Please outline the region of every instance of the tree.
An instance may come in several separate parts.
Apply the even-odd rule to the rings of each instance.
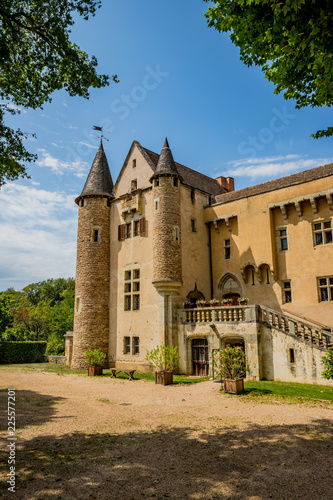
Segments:
[[[73,15],[79,15],[86,20],[95,14],[101,5],[101,0],[2,0],[0,7],[0,98],[6,102],[0,105],[0,187],[8,180],[14,180],[20,177],[28,177],[24,163],[36,160],[36,155],[31,154],[24,148],[23,141],[28,135],[20,130],[15,131],[4,124],[5,111],[14,114],[20,112],[20,107],[36,109],[41,108],[44,103],[51,101],[51,94],[56,90],[64,89],[72,96],[89,97],[89,87],[99,88],[109,85],[109,77],[105,75],[98,75],[96,71],[97,61],[95,57],[90,57],[69,39],[70,28],[74,23]],[[112,79],[117,82],[117,74]]]
[[[285,99],[295,99],[297,110],[306,106],[318,107],[333,105],[333,36],[332,32],[333,12],[330,0],[203,0],[216,4],[209,8],[205,15],[208,20],[208,25],[221,32],[230,32],[230,38],[235,45],[240,48],[240,59],[248,66],[256,65],[261,66],[266,78],[275,85],[275,93],[284,92]],[[333,135],[333,126],[317,132],[311,136],[315,138]]]

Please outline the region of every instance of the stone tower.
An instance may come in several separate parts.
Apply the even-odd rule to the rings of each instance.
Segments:
[[[163,342],[169,345],[177,344],[176,311],[177,292],[182,284],[181,223],[180,183],[182,179],[177,170],[167,139],[165,140],[156,169],[150,180],[153,185],[153,201],[154,205],[153,226],[153,284],[160,295],[159,310],[159,342]]]
[[[106,355],[105,366],[108,366],[109,320],[110,255],[110,221],[111,201],[114,197],[113,190],[113,184],[106,156],[101,142],[100,146],[93,163],[81,194],[75,201],[79,206],[77,252],[74,323],[73,336],[73,354],[71,368],[81,368],[86,367],[85,358],[85,351],[89,349],[101,349]]]

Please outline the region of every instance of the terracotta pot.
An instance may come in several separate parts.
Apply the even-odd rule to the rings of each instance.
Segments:
[[[103,373],[103,367],[101,366],[93,365],[89,365],[88,368],[88,376],[101,376]]]
[[[230,379],[225,379],[224,382],[224,392],[232,394],[239,394],[244,392],[244,379],[238,379],[234,380]]]
[[[173,383],[173,372],[157,371],[159,372],[155,372],[155,384],[168,385],[174,384]]]

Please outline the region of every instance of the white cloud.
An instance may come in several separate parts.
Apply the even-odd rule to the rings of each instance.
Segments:
[[[74,142],[74,144],[78,144],[86,146],[94,149],[98,149],[98,147],[94,145],[80,141],[76,141],[78,142]]]
[[[247,177],[252,179],[263,178],[275,178],[296,172],[318,167],[318,166],[333,162],[333,157],[329,158],[309,158],[305,155],[287,155],[285,156],[281,156],[262,158],[255,158],[244,160],[238,160],[227,163],[228,169],[222,172],[222,176],[243,177]]]
[[[89,170],[89,164],[79,158],[70,163],[64,161],[54,157],[47,151],[44,149],[40,149],[36,150],[42,154],[42,158],[36,161],[36,164],[41,167],[46,167],[51,169],[51,171],[59,175],[70,172],[76,176],[80,178],[84,178]]]
[[[2,236],[0,250],[0,291],[13,285],[17,290],[32,282],[44,280],[50,278],[74,276],[75,270],[76,237],[77,231],[77,208],[74,202],[74,196],[61,192],[54,192],[29,186],[17,184],[7,184],[1,189],[0,198],[0,231]]]

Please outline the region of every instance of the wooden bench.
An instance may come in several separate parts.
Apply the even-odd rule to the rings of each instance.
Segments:
[[[134,380],[134,372],[135,374],[136,370],[123,370],[111,369],[111,378],[117,378],[117,374],[122,373],[126,374],[129,378],[129,380]]]

